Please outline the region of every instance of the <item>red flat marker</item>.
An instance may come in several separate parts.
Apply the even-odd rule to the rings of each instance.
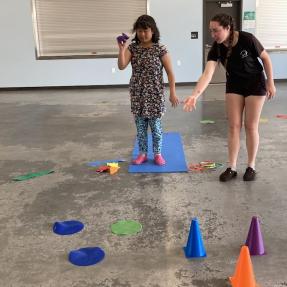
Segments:
[[[276,115],[277,118],[286,119],[287,119],[287,114],[280,114]]]

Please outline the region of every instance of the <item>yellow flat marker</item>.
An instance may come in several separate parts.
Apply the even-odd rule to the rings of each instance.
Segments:
[[[262,123],[268,123],[268,119],[266,118],[260,118],[259,122]]]

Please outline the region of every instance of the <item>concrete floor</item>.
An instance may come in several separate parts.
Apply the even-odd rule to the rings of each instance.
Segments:
[[[261,287],[274,287],[287,286],[287,209],[287,164],[287,120],[276,119],[276,114],[287,113],[287,83],[281,82],[277,84],[277,98],[265,105],[262,117],[268,118],[270,122],[261,124],[261,144],[257,162],[258,178],[256,182],[244,183],[242,177],[246,162],[246,154],[243,136],[238,168],[240,174],[236,180],[226,183],[219,183],[218,176],[221,170],[199,173],[149,174],[129,174],[127,170],[128,164],[124,163],[117,175],[99,174],[85,164],[90,161],[123,157],[129,160],[135,135],[135,129],[130,112],[127,88],[106,89],[62,89],[7,91],[0,91],[0,245],[1,253],[0,286],[27,287],[185,287],[229,287],[227,278],[233,275],[241,246],[245,242],[252,215],[259,215],[267,256],[251,257],[256,278]],[[225,163],[227,154],[226,135],[226,119],[222,100],[223,86],[211,86],[194,113],[184,113],[181,106],[175,110],[169,108],[164,118],[164,131],[178,131],[182,135],[187,163],[193,163],[208,160]],[[186,260],[181,249],[186,243],[192,216],[198,218],[208,258],[201,260]],[[68,251],[88,246],[100,246],[106,251],[106,258],[101,264],[88,267],[77,267],[70,264],[67,259]],[[110,233],[110,224],[120,219],[134,219],[142,222],[143,230],[138,236],[119,237]],[[54,234],[50,228],[56,220],[80,219],[85,225],[85,230],[72,236],[62,237]],[[54,169],[56,173],[22,182],[11,181],[14,176],[46,169]],[[192,87],[177,87],[178,96],[183,100],[190,92]],[[212,125],[200,125],[200,119],[212,119],[217,122]]]

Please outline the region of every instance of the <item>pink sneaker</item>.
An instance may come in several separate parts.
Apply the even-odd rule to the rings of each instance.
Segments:
[[[161,165],[159,166],[165,165],[166,161],[165,160],[162,156],[161,154],[156,154],[154,158],[154,161],[156,165]]]
[[[137,158],[132,161],[133,164],[138,165],[139,165],[147,161],[147,155],[143,154],[139,154]]]

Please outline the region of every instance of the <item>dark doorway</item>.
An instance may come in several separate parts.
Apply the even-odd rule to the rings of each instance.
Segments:
[[[235,24],[235,30],[241,30],[241,0],[224,1],[206,0],[204,1],[203,10],[203,50],[204,60],[203,62],[205,66],[208,53],[214,41],[211,36],[209,32],[209,23],[211,18],[215,15],[219,13],[225,13],[230,15],[233,17]],[[222,65],[218,65],[215,72],[213,77],[211,83],[222,83],[226,82],[225,70]]]

